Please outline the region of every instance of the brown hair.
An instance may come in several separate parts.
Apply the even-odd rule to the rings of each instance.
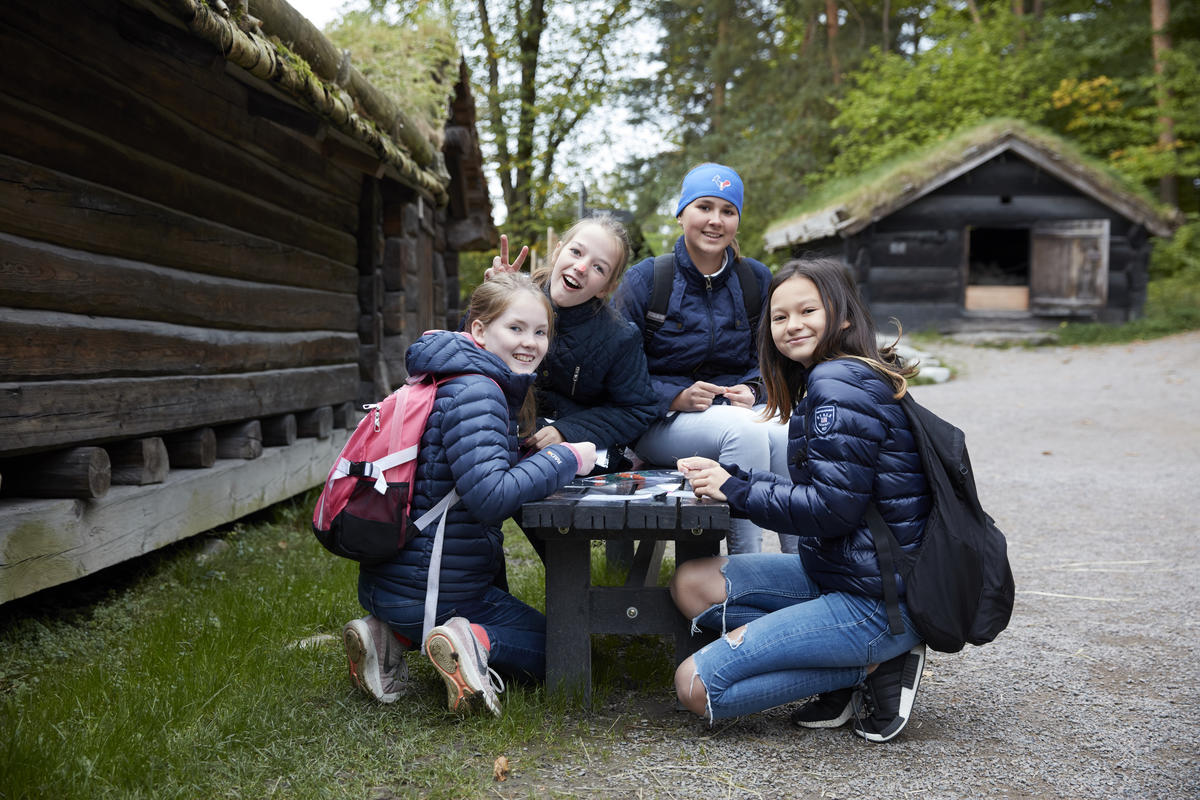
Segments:
[[[902,365],[895,349],[900,333],[900,323],[892,319],[897,328],[897,338],[889,345],[879,347],[874,323],[849,270],[837,260],[812,258],[789,261],[782,266],[771,282],[767,298],[767,313],[763,314],[759,327],[759,364],[767,395],[765,418],[778,414],[785,423],[790,417],[793,405],[802,396],[808,369],[779,352],[772,338],[770,304],[775,291],[786,281],[796,277],[808,278],[816,286],[826,316],[826,327],[813,353],[813,364],[841,357],[857,358],[870,366],[892,385],[897,399],[907,392],[907,380],[917,373],[916,365]]]
[[[545,307],[548,323],[547,333],[549,341],[553,335],[554,313],[548,297],[534,283],[529,276],[523,273],[507,273],[499,273],[476,288],[469,300],[465,327],[469,331],[471,323],[477,320],[486,326],[503,314],[520,293],[525,292],[537,298]],[[519,412],[518,423],[520,436],[526,436],[532,434],[536,425],[536,403],[533,385],[531,384]]]
[[[594,225],[602,229],[617,241],[620,251],[619,259],[613,264],[604,292],[610,292],[618,285],[632,255],[632,244],[625,226],[612,214],[601,212],[578,219],[563,235],[548,259],[531,272],[534,282],[544,289],[549,280],[552,269],[563,247],[574,238],[584,226]]]

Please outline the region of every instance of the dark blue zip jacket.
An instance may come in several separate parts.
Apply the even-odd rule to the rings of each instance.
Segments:
[[[713,278],[705,277],[693,264],[681,235],[674,246],[676,266],[666,321],[646,346],[647,363],[653,387],[658,399],[658,413],[665,416],[674,397],[698,380],[726,386],[746,384],[754,388],[761,403],[755,330],[751,331],[738,276],[732,267],[733,249],[727,249],[727,266]],[[653,286],[653,257],[630,267],[614,297],[614,306],[642,331]],[[771,276],[769,269],[758,261],[746,259],[758,280],[764,309]],[[725,402],[721,396],[715,402]]]
[[[518,460],[517,414],[534,376],[513,373],[499,358],[479,347],[467,334],[436,330],[421,337],[407,351],[406,366],[410,374],[459,375],[440,385],[420,443],[410,517],[414,520],[442,499],[453,487],[461,498],[449,511],[444,538],[438,607],[440,613],[462,600],[479,598],[488,588],[502,563],[503,536],[500,525],[524,503],[547,496],[570,481],[578,469],[578,459],[567,445],[555,445]],[[360,589],[369,588],[377,602],[423,601],[436,523],[409,541],[393,561],[360,568]]]
[[[765,528],[800,535],[799,549],[807,572],[822,589],[882,598],[881,578],[873,542],[864,517],[867,505],[874,501],[905,553],[913,553],[920,544],[931,505],[929,489],[908,420],[889,383],[865,363],[848,357],[820,363],[809,372],[805,393],[790,420],[788,453],[791,482],[767,472],[738,472],[721,486],[733,509]],[[897,577],[899,594],[903,597],[903,582]]]
[[[600,450],[635,442],[657,416],[657,398],[651,386],[639,331],[597,297],[577,306],[557,309],[554,336],[548,353],[539,371],[536,385],[538,416],[555,420],[553,424],[568,442],[587,441],[595,443]]]

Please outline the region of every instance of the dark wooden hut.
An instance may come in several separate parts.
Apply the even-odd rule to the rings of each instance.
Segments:
[[[818,208],[774,222],[765,233],[766,249],[795,256],[817,254],[837,257],[852,268],[877,321],[896,316],[909,331],[930,328],[949,330],[1006,323],[1050,324],[1066,318],[1118,323],[1139,316],[1145,299],[1151,236],[1170,236],[1177,221],[1113,175],[1083,161],[1059,138],[1013,121],[986,123],[888,171],[880,177]]]
[[[0,12],[0,282],[0,603],[67,581],[230,521],[320,484],[357,417],[355,405],[381,397],[404,378],[403,351],[424,330],[458,322],[458,252],[495,246],[466,67],[452,63],[444,76],[449,116],[431,135],[421,135],[398,99],[381,94],[321,34],[282,0],[221,3],[196,0],[5,0]]]

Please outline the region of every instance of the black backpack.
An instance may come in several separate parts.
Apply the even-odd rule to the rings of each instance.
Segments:
[[[873,503],[868,507],[866,518],[873,537],[881,571],[884,594],[892,635],[903,633],[895,579],[896,566],[905,582],[907,608],[917,632],[931,649],[943,652],[958,652],[966,643],[981,645],[992,641],[1008,624],[1013,609],[1015,585],[1006,553],[1006,539],[980,504],[962,431],[916,402],[908,393],[899,401],[908,417],[933,499],[920,548],[915,554],[901,555],[900,546]]]
[[[646,310],[643,331],[644,345],[648,348],[650,341],[665,322],[672,288],[675,263],[673,251],[655,257],[653,268],[653,286],[651,296]],[[761,302],[758,283],[750,266],[744,259],[738,258],[733,261],[733,267],[737,274],[742,290],[744,304],[752,337],[757,337],[757,329],[761,311]]]

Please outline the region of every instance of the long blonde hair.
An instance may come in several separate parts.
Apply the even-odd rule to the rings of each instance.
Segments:
[[[465,327],[469,330],[472,322],[477,320],[486,326],[503,314],[519,295],[523,292],[537,298],[545,308],[548,322],[547,335],[548,341],[553,335],[554,313],[548,298],[527,274],[521,273],[500,273],[477,287],[469,299]],[[522,404],[518,417],[519,432],[521,436],[532,435],[536,426],[536,400],[532,383]]]
[[[815,285],[825,312],[826,327],[813,353],[813,364],[841,357],[856,358],[871,367],[892,386],[895,398],[900,399],[907,391],[907,380],[917,373],[917,364],[903,365],[896,352],[900,328],[898,321],[893,320],[897,327],[897,338],[889,345],[879,347],[874,323],[849,270],[839,261],[813,258],[790,261],[782,266],[771,282],[767,298],[767,313],[763,313],[759,328],[759,365],[767,396],[764,418],[777,415],[785,422],[789,419],[794,403],[802,396],[809,368],[786,357],[776,348],[771,330],[770,302],[775,292],[784,282],[796,277],[807,278]]]

